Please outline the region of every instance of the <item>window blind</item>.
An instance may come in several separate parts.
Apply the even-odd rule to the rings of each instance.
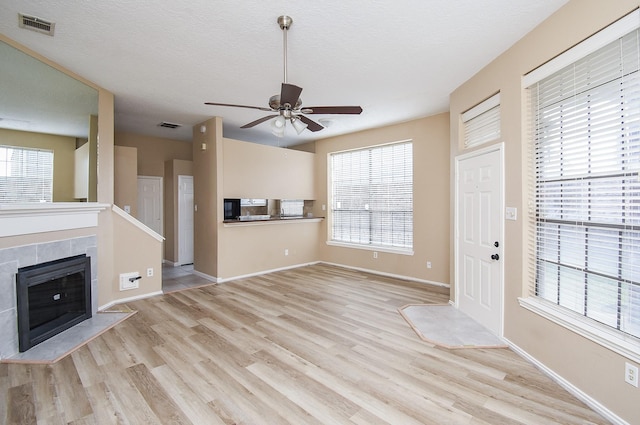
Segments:
[[[640,337],[640,62],[640,32],[634,31],[563,68],[528,87],[533,140],[533,148],[530,174],[535,177],[531,195],[534,202],[531,224],[532,283],[531,294],[627,334]]]
[[[53,178],[53,151],[9,146],[0,146],[0,203],[23,203],[52,202]]]
[[[477,146],[500,138],[500,128],[501,124],[500,117],[500,95],[497,94],[482,102],[462,115],[462,119],[464,128],[464,144],[466,148]]]
[[[413,169],[412,142],[402,142],[357,150],[330,154],[331,180],[331,205],[332,241],[366,246],[410,250],[413,245]]]

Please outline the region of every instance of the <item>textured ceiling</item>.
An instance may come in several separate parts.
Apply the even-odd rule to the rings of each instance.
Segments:
[[[564,4],[566,0],[373,0],[348,1],[212,0],[170,1],[2,0],[0,7],[0,32],[115,94],[116,130],[190,141],[192,126],[213,116],[223,116],[225,136],[235,139],[284,146],[409,120],[448,111],[448,94]],[[316,134],[306,130],[300,137],[290,128],[283,139],[271,135],[268,121],[251,129],[238,128],[268,113],[256,110],[203,105],[206,101],[266,107],[269,97],[279,92],[283,76],[282,32],[276,22],[278,15],[290,15],[294,22],[288,34],[288,82],[303,87],[303,105],[361,105],[365,111],[360,115],[310,116],[315,119],[329,118],[332,125]],[[18,28],[18,12],[56,22],[55,37]],[[174,130],[157,127],[162,120],[185,126]]]

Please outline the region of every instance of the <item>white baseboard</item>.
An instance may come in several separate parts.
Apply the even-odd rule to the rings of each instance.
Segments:
[[[163,258],[162,263],[165,264],[175,267],[178,267],[180,264],[176,262],[171,261]]]
[[[207,280],[215,283],[219,283],[220,282],[219,278],[203,273],[199,271],[198,271],[194,268],[192,271],[192,273]]]
[[[147,298],[153,297],[159,295],[163,295],[163,291],[157,291],[146,294],[115,300],[104,305],[99,307],[97,311],[102,311],[110,308],[117,304],[121,304]]]
[[[436,286],[446,288],[450,288],[449,284],[433,281],[421,279],[409,276],[395,274],[383,272],[381,271],[363,268],[334,263],[321,261],[317,263],[320,263],[355,270],[378,275],[394,278],[412,281]]]
[[[263,275],[275,272],[293,269],[312,265],[320,263],[318,262],[308,262],[310,263],[305,263],[273,269],[263,271],[227,278],[218,278],[217,282],[222,283],[234,280],[239,279],[257,276]]]
[[[630,424],[612,412],[599,402],[575,386],[558,374],[533,357],[509,340],[505,338],[503,339],[513,351],[531,363],[542,372],[566,390],[609,421],[614,424],[619,425],[630,425]]]

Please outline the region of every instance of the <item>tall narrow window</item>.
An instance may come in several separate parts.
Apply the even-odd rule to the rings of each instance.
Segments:
[[[500,101],[500,94],[498,93],[462,114],[462,120],[464,128],[464,144],[466,148],[478,146],[488,142],[500,139],[501,132]]]
[[[535,245],[532,250],[535,265],[532,295],[551,302],[557,309],[566,309],[623,333],[640,338],[640,40],[640,32],[636,29],[580,58],[529,86],[533,140],[532,173],[534,177],[533,197],[536,210],[531,224],[535,231]]]
[[[333,242],[364,246],[410,251],[413,245],[413,167],[412,142],[402,142],[392,144],[330,154],[331,182],[331,238]]]
[[[0,203],[27,203],[52,202],[53,180],[53,151],[7,146],[0,146]]]

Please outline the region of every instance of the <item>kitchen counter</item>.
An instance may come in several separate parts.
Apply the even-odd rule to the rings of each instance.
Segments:
[[[227,219],[223,221],[224,225],[230,225],[232,226],[254,224],[276,224],[294,222],[318,222],[324,219],[324,217],[312,216],[292,216],[282,217],[278,216],[258,215],[253,216],[250,215],[246,216],[242,216],[237,219]]]

